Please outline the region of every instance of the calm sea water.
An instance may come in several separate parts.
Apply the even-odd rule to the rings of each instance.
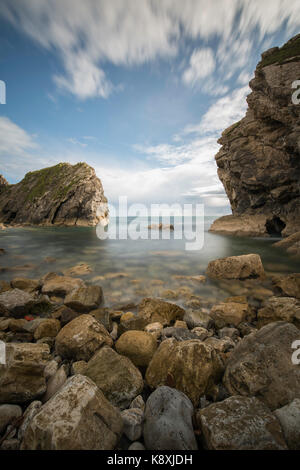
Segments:
[[[204,274],[209,261],[223,257],[257,252],[261,256],[266,271],[274,273],[300,272],[300,262],[287,256],[285,252],[273,247],[274,239],[230,237],[209,233],[208,230],[215,217],[205,217],[204,245],[202,249],[194,251],[185,251],[186,240],[176,240],[175,235],[180,227],[180,221],[175,221],[175,231],[169,240],[158,240],[144,239],[100,240],[97,236],[95,228],[78,227],[70,228],[60,227],[38,228],[13,228],[0,232],[0,248],[4,248],[6,253],[0,257],[0,279],[8,280],[22,276],[33,278],[39,278],[49,272],[63,272],[79,263],[87,263],[92,271],[87,274],[78,276],[89,282],[103,285],[107,305],[117,307],[136,302],[145,295],[156,295],[183,303],[184,299],[197,300],[197,296],[213,303],[214,298],[223,298],[229,293],[214,283],[208,282],[204,285],[193,281],[178,279],[177,275],[186,276]],[[146,238],[148,232],[148,221],[140,218],[141,230]],[[122,233],[126,232],[129,221],[118,219]],[[191,229],[195,230],[195,218]],[[111,273],[123,273],[114,277]]]

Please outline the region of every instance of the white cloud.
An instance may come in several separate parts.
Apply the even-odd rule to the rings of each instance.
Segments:
[[[266,35],[271,35],[285,24],[288,36],[298,31],[300,23],[300,0],[216,0],[209,2],[205,0],[189,0],[185,2],[181,0],[115,0],[110,2],[106,0],[25,0],[1,0],[0,14],[44,48],[60,55],[65,71],[55,75],[54,79],[58,87],[82,99],[98,96],[106,98],[119,84],[112,84],[104,71],[105,63],[127,66],[143,64],[159,57],[168,58],[178,54],[181,39],[200,39],[204,43],[215,38],[219,39],[220,48],[217,57],[227,76],[245,66],[253,46],[253,40],[262,41]],[[192,57],[190,67],[184,74],[185,83],[194,84],[200,78],[209,74],[214,67],[215,58],[210,55],[209,49],[202,49]],[[201,59],[207,57],[207,64]]]
[[[212,74],[216,67],[216,63],[214,57],[212,49],[208,48],[204,48],[202,49],[195,49],[190,57],[189,66],[183,73],[182,78],[185,84],[193,86],[197,83],[202,81],[202,79]]]
[[[247,108],[246,96],[249,94],[250,90],[248,86],[243,87],[235,90],[229,94],[221,98],[214,103],[203,116],[199,124],[186,126],[184,130],[184,134],[203,133],[216,133],[221,132],[231,125],[243,118]]]
[[[0,157],[11,158],[15,156],[25,156],[28,150],[35,149],[37,145],[33,137],[20,127],[8,118],[0,115]]]

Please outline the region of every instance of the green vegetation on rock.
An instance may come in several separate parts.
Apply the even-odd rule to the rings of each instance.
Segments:
[[[276,50],[271,54],[262,59],[258,67],[263,67],[277,63],[281,65],[287,60],[296,56],[300,56],[300,34],[294,40],[290,41],[280,48]]]

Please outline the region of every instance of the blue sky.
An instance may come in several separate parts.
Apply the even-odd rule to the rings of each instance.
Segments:
[[[72,163],[85,161],[94,167],[103,184],[105,192],[111,202],[115,202],[118,196],[127,195],[130,202],[203,202],[207,214],[229,213],[230,209],[222,186],[218,179],[214,157],[219,147],[217,140],[224,129],[245,115],[249,81],[262,51],[284,42],[300,30],[300,0],[185,0],[56,0],[0,0],[0,80],[5,81],[7,90],[6,105],[0,104],[0,172],[12,183],[19,181],[26,172],[65,161]]]

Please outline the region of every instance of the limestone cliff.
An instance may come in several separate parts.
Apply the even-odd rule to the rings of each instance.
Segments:
[[[238,235],[290,235],[300,230],[300,105],[292,103],[292,94],[296,91],[292,87],[293,82],[300,79],[300,35],[296,35],[281,48],[276,47],[262,54],[262,58],[257,66],[254,79],[249,84],[252,91],[247,98],[248,110],[244,118],[224,131],[219,141],[222,146],[216,157],[218,173],[230,201],[233,215],[220,218],[211,227],[212,231]]]
[[[106,202],[101,182],[95,173],[94,169],[85,163],[79,163],[73,166],[68,163],[61,163],[55,166],[32,172],[27,173],[22,181],[13,185],[9,185],[4,178],[0,175],[0,222],[10,225],[72,225],[93,226],[99,222],[99,215],[97,211],[100,204]]]

